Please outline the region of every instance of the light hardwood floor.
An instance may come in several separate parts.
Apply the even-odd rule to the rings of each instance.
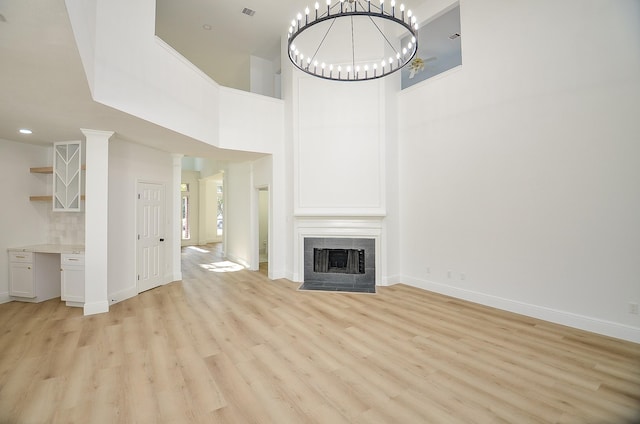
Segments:
[[[38,304],[16,302],[0,305],[0,423],[458,423],[633,423],[640,419],[640,345],[604,337],[461,301],[402,285],[380,288],[377,295],[296,291],[298,285],[286,280],[269,281],[262,272],[245,271],[222,273],[202,266],[220,261],[218,246],[210,245],[211,253],[183,249],[183,281],[172,283],[112,306],[108,314],[83,317],[80,309],[68,308],[57,299]]]

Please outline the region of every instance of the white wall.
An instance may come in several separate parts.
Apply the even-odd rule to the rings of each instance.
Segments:
[[[252,257],[251,222],[251,196],[252,192],[251,179],[251,162],[229,163],[225,184],[225,227],[226,235],[225,254],[231,260],[249,268]]]
[[[211,79],[155,36],[155,0],[145,0],[133,2],[121,0],[66,0],[66,4],[85,70],[92,81],[91,85],[93,100],[213,145],[218,144],[218,84]],[[96,22],[92,27],[85,22]]]
[[[273,153],[282,142],[284,129],[284,106],[282,100],[272,98],[229,88],[221,87],[219,94],[220,105],[219,132],[219,147],[224,148],[264,153]]]
[[[250,92],[258,94],[277,98],[281,96],[275,94],[274,78],[275,76],[275,67],[272,61],[255,56],[250,56]]]
[[[166,209],[164,226],[166,236],[164,257],[166,266],[164,271],[165,283],[170,282],[174,274],[179,274],[179,270],[174,270],[169,246],[180,241],[173,239],[173,226],[179,225],[179,217],[172,211],[170,190],[172,186],[173,158],[170,154],[112,137],[109,143],[109,191],[108,254],[108,292],[110,301],[119,301],[137,294],[136,275],[136,213],[137,185],[138,181],[164,184]]]
[[[628,314],[628,302],[640,302],[640,224],[640,166],[639,119],[640,99],[640,3],[633,1],[506,2],[495,0],[484,2],[461,1],[463,67],[408,89],[400,96],[400,184],[402,273],[404,281],[428,289],[594,331],[640,341],[640,316]]]
[[[6,252],[7,248],[34,244],[47,243],[49,210],[53,207],[50,202],[29,202],[29,195],[43,195],[51,192],[51,176],[40,174],[30,174],[29,167],[51,166],[52,162],[51,148],[4,140],[0,139],[0,182],[0,197],[3,201],[0,216],[0,303],[8,301],[8,256]]]

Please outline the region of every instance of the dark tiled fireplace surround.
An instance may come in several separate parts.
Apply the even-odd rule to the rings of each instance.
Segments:
[[[304,237],[304,283],[300,288],[304,290],[343,291],[369,293],[375,293],[375,240],[371,238],[326,238]],[[343,249],[364,250],[364,273],[326,272],[314,272],[314,249]]]

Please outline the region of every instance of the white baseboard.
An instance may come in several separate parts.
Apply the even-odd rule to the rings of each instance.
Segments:
[[[0,293],[0,304],[7,303],[13,300],[10,297],[8,292],[2,292],[4,293]]]
[[[569,312],[526,303],[518,301],[463,289],[425,280],[402,276],[396,282],[461,299],[515,313],[587,331],[633,342],[640,343],[640,328],[581,315]]]
[[[387,276],[382,278],[382,282],[377,285],[382,286],[388,286],[400,283],[402,282],[401,276],[399,275],[394,275],[392,276]]]
[[[105,301],[93,302],[84,304],[84,316],[91,315],[109,312],[109,303],[106,299]]]
[[[111,305],[125,300],[134,297],[138,294],[136,285],[114,293],[109,294],[109,304]]]
[[[291,274],[283,270],[269,270],[270,278],[274,280],[281,279],[291,279]]]
[[[248,269],[250,269],[250,266],[248,262],[241,258],[232,255],[228,255],[230,256],[227,256],[227,260],[238,264],[243,266]]]

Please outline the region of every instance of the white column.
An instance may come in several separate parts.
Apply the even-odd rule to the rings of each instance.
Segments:
[[[84,315],[90,315],[109,311],[108,289],[108,174],[109,138],[114,134],[113,132],[81,129],[86,138],[86,191],[85,212],[85,294]]]
[[[172,183],[169,195],[172,199],[171,204],[170,218],[171,232],[170,255],[173,274],[172,281],[177,281],[182,280],[181,265],[181,197],[182,165],[183,154],[173,154],[173,164]]]

